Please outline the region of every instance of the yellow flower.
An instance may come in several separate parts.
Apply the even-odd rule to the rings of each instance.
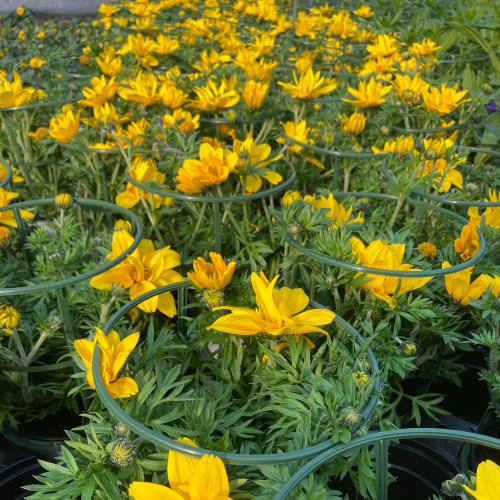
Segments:
[[[140,119],[140,120],[129,123],[126,130],[125,135],[130,142],[135,146],[143,144],[145,142],[146,130],[150,127],[150,123],[144,118]],[[120,135],[118,130],[116,135]]]
[[[68,143],[77,133],[80,123],[80,111],[77,112],[76,117],[73,113],[72,109],[68,109],[55,117],[51,118],[48,133],[51,137],[63,143]]]
[[[485,224],[492,227],[496,228],[500,228],[500,206],[495,207],[488,207],[480,217],[477,207],[470,207],[467,214],[471,221],[477,226],[479,226],[483,217],[485,220]],[[485,199],[484,201],[494,202],[496,203],[500,202],[500,190],[497,194],[494,190],[490,188],[489,191],[489,199]]]
[[[297,141],[304,144],[308,144],[312,142],[308,139],[308,135],[311,130],[307,125],[306,121],[304,119],[298,123],[294,121],[290,121],[285,123],[280,122],[284,129],[284,132],[287,137],[284,138],[280,137],[275,140],[279,143],[289,144],[288,149],[294,153],[298,153],[304,148],[297,144],[290,143],[290,141],[286,138],[288,137]]]
[[[284,194],[281,201],[283,207],[287,207],[288,206],[294,202],[301,199],[301,195],[299,191],[295,191],[289,190],[284,193]]]
[[[100,362],[100,373],[107,391],[113,398],[121,398],[133,396],[139,391],[137,384],[131,377],[124,377],[117,379],[118,374],[125,364],[128,356],[135,347],[139,339],[139,332],[128,335],[122,342],[117,332],[113,330],[106,336],[100,329],[96,327],[96,336],[93,341],[82,339],[74,341],[74,346],[87,368],[87,374],[86,379],[91,388],[95,390],[95,385],[92,372],[92,360],[96,342],[99,341],[99,346],[101,351]]]
[[[455,251],[459,252],[463,261],[468,260],[476,255],[479,249],[480,243],[479,237],[476,226],[471,222],[463,226],[460,237],[455,240],[454,245]]]
[[[164,83],[160,89],[159,93],[165,106],[173,110],[180,108],[184,104],[187,99],[187,96],[182,90],[178,89],[172,84]]]
[[[425,254],[425,258],[433,258],[436,256],[436,252],[437,250],[435,245],[429,242],[421,242],[418,247],[417,250],[419,254]]]
[[[366,123],[366,116],[361,113],[355,112],[350,115],[351,116],[346,116],[342,117],[342,130],[345,132],[351,133],[352,135],[356,135],[360,133],[364,130]]]
[[[13,227],[18,227],[15,218],[13,211],[2,211],[0,214],[0,223]],[[0,207],[4,207],[8,205],[12,199],[18,198],[19,193],[15,192],[10,192],[6,191],[2,188],[0,188]],[[19,212],[22,218],[27,219],[31,219],[35,216],[31,213],[23,209],[19,209]]]
[[[439,192],[445,191],[446,192],[450,190],[452,185],[454,185],[460,189],[462,189],[463,183],[463,176],[457,169],[458,164],[454,164],[450,167],[444,158],[437,158],[439,159],[425,161],[423,170],[419,177],[423,177],[434,172],[439,174],[435,180],[435,182],[439,184]]]
[[[10,242],[11,232],[9,228],[4,226],[0,226],[0,248],[3,247],[7,246]]]
[[[22,16],[24,14],[25,10],[26,9],[22,6],[21,6],[16,9],[16,14],[20,16]]]
[[[41,31],[37,34],[37,38],[44,38],[46,35],[47,34],[43,31]]]
[[[284,287],[278,290],[275,286],[279,276],[274,277],[270,283],[261,270],[260,276],[255,273],[251,275],[252,286],[256,296],[257,309],[251,309],[242,307],[220,306],[212,310],[228,309],[232,313],[222,316],[206,329],[215,329],[222,332],[240,335],[254,335],[260,333],[267,333],[275,336],[291,334],[297,335],[313,332],[328,333],[318,326],[330,324],[334,320],[335,314],[331,311],[324,309],[314,309],[302,312],[309,303],[309,299],[303,290],[299,288],[295,289]]]
[[[187,276],[198,288],[205,289],[212,289],[221,290],[227,286],[230,282],[236,266],[236,262],[233,261],[228,264],[225,263],[221,255],[214,252],[209,253],[212,263],[207,262],[202,257],[198,257],[193,263],[193,267],[194,273],[187,272]]]
[[[374,146],[371,147],[372,151],[376,154],[391,152],[394,152],[398,154],[403,156],[409,153],[415,155],[419,153],[414,147],[414,139],[412,135],[404,136],[406,135],[401,135],[395,140],[390,140],[386,141],[382,150]]]
[[[292,97],[304,100],[312,99],[331,92],[337,88],[338,84],[336,80],[321,76],[320,72],[314,73],[311,67],[306,73],[301,73],[298,80],[295,71],[293,73],[294,83],[277,82],[282,86],[284,91]]]
[[[230,492],[228,479],[224,464],[220,458],[207,454],[198,459],[177,452],[169,451],[168,455],[167,470],[169,487],[153,483],[135,481],[130,484],[128,493],[135,500],[167,499],[172,500],[232,500],[229,496]],[[187,437],[177,440],[184,444],[196,447],[195,443]]]
[[[371,18],[374,14],[374,12],[372,11],[370,6],[364,5],[353,11],[353,15],[354,14],[360,17],[367,19]]]
[[[24,180],[21,176],[17,175],[18,171],[18,169],[14,167],[10,166],[13,174],[12,181],[15,183],[21,182]],[[7,176],[7,168],[2,161],[1,163],[0,161],[0,181],[3,181]]]
[[[367,383],[369,381],[369,377],[366,373],[362,371],[359,371],[352,374],[354,379],[357,383],[362,385]]]
[[[153,73],[146,73],[140,72],[135,79],[129,79],[126,85],[118,87],[118,93],[121,98],[127,101],[133,101],[142,104],[146,107],[158,103],[163,97],[157,92],[158,88],[158,81],[157,76]]]
[[[355,99],[347,99],[343,98],[342,100],[351,104],[356,107],[366,108],[380,105],[387,100],[383,97],[392,90],[390,86],[384,86],[372,77],[367,84],[366,80],[360,81],[357,89],[348,86],[348,90]]]
[[[418,56],[432,55],[435,52],[441,47],[439,46],[428,38],[424,38],[424,40],[420,43],[414,42],[408,49],[408,51]]]
[[[115,77],[121,72],[122,68],[122,61],[121,57],[117,55],[115,49],[112,47],[108,47],[102,52],[95,59],[99,67],[104,74],[111,77]]]
[[[14,107],[26,105],[31,102],[32,98],[36,97],[36,90],[32,87],[27,87],[23,88],[23,84],[20,75],[14,71],[12,74],[14,81],[10,82],[6,79],[5,74],[0,74],[0,108],[7,107]]]
[[[270,84],[261,83],[261,82],[256,83],[253,79],[249,79],[246,83],[242,93],[242,98],[245,104],[251,109],[259,109],[261,108]]]
[[[257,145],[249,133],[244,141],[240,141],[234,138],[233,147],[233,152],[237,154],[239,158],[237,164],[237,171],[244,176],[244,184],[247,194],[256,193],[261,187],[263,178],[275,185],[282,181],[282,177],[280,174],[265,168],[269,164],[280,159],[281,155],[275,157],[271,159],[267,159],[271,153],[271,147],[267,144],[261,144]]]
[[[199,114],[193,115],[189,112],[182,109],[176,109],[172,115],[167,114],[163,116],[163,126],[166,128],[177,126],[182,133],[189,135],[199,128],[199,120],[200,116]]]
[[[113,76],[107,83],[105,76],[91,78],[91,87],[83,87],[82,92],[87,99],[80,100],[78,104],[82,106],[96,107],[101,105],[112,99],[118,88],[118,82],[115,82],[115,78]]]
[[[319,198],[313,197],[308,197],[307,199],[311,204],[311,212],[314,212],[319,209],[329,209],[325,216],[333,220],[330,227],[335,227],[340,223],[346,223],[347,225],[355,223],[363,223],[364,221],[360,214],[355,218],[351,219],[352,207],[346,210],[344,206],[338,203],[334,198],[332,192],[326,197],[321,194]]]
[[[191,100],[191,106],[202,111],[218,111],[219,109],[232,107],[238,103],[239,97],[235,90],[230,90],[226,88],[226,81],[222,81],[219,88],[214,81],[210,80],[205,87],[193,87],[198,99]]]
[[[161,34],[156,38],[156,43],[155,52],[162,55],[168,55],[180,50],[180,45],[177,39]]]
[[[357,256],[357,263],[367,267],[389,270],[408,271],[413,271],[417,273],[421,270],[411,268],[413,267],[409,264],[403,264],[402,261],[404,256],[405,248],[405,244],[388,244],[384,243],[380,240],[373,241],[366,247],[360,239],[353,237],[350,240],[352,247],[353,254]],[[394,308],[396,304],[395,293],[398,296],[406,292],[417,289],[425,285],[433,277],[423,278],[400,278],[389,276],[369,274],[365,274],[365,278],[370,278],[369,282],[360,284],[360,287],[370,291],[377,297],[388,303],[391,308]]]
[[[26,38],[26,31],[23,29],[21,29],[18,34],[18,38],[21,40],[27,39]]]
[[[2,303],[0,303],[0,329],[5,335],[9,335],[13,334],[13,329],[15,329],[19,324],[21,317],[18,311],[12,307],[9,307]]]
[[[462,100],[468,92],[465,90],[458,92],[458,84],[452,88],[448,88],[443,82],[440,89],[432,87],[426,91],[422,92],[422,96],[424,103],[424,107],[429,111],[437,111],[442,116],[443,116],[452,112],[463,104],[470,101],[470,99]]]
[[[127,183],[126,190],[116,196],[115,200],[116,204],[127,209],[131,208],[141,201],[141,194],[153,206],[157,209],[163,204],[167,206],[173,203],[173,199],[155,194],[151,194],[143,190],[141,190],[131,183]],[[148,181],[153,181],[159,184],[163,184],[166,178],[166,174],[159,172],[155,160],[151,158],[145,158],[140,155],[133,158],[132,168],[129,172],[132,178],[144,184]]]
[[[488,276],[483,274],[471,283],[471,274],[474,268],[472,267],[458,272],[445,275],[445,288],[451,297],[462,305],[468,305],[470,298],[477,299],[482,295],[488,286]],[[442,263],[442,268],[446,269],[452,266],[446,261]]]
[[[312,64],[316,58],[316,54],[308,51],[304,51],[299,58],[290,58],[291,61],[295,61],[295,66],[298,71],[303,74],[307,73],[312,67]]]
[[[46,60],[36,57],[32,57],[29,62],[29,63],[32,68],[37,69],[43,66],[46,62]]]
[[[128,35],[127,42],[117,53],[121,55],[132,52],[135,58],[144,69],[151,70],[153,66],[159,66],[159,61],[152,54],[157,47],[156,43],[148,36],[144,37],[140,32],[136,35],[138,36]]]
[[[399,45],[397,39],[389,34],[383,34],[377,36],[375,43],[367,46],[367,50],[372,58],[379,57],[387,57],[393,55],[399,51]]]
[[[427,91],[430,85],[423,81],[422,77],[417,73],[412,77],[408,75],[395,74],[393,85],[400,99],[407,103],[411,106],[418,103],[423,92]]]
[[[133,299],[147,292],[162,286],[182,281],[182,276],[172,269],[180,264],[179,254],[168,246],[155,251],[153,242],[149,240],[142,240],[137,249],[123,261],[114,267],[90,280],[90,286],[99,289],[111,289],[115,284],[129,290],[130,299]],[[153,313],[158,309],[170,318],[177,314],[174,298],[170,292],[166,292],[143,301],[137,306],[146,313]],[[115,258],[129,248],[133,241],[132,235],[126,231],[117,231],[113,232],[112,250],[107,259]]]
[[[218,185],[225,181],[235,167],[238,160],[238,155],[220,147],[214,148],[209,144],[205,143],[200,145],[199,155],[200,159],[185,159],[182,166],[179,170],[176,179],[178,183],[177,187],[179,190],[187,193],[196,194],[200,193],[205,186]]]
[[[495,500],[500,498],[500,467],[494,462],[490,460],[487,460],[482,462],[478,465],[476,479],[476,490],[471,489],[465,485],[463,485],[464,489],[477,500]]]

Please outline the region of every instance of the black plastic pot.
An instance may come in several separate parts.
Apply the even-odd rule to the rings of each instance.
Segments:
[[[430,498],[434,495],[439,496],[442,482],[452,478],[459,472],[456,466],[436,451],[419,441],[411,439],[392,444],[388,447],[389,453],[390,473],[397,479],[389,485],[388,498],[393,499],[423,499]],[[361,498],[357,493],[350,479],[346,476],[342,481],[333,480],[329,483],[329,487],[340,491],[344,494],[348,492],[350,500]]]
[[[39,464],[35,457],[29,457],[18,462],[6,468],[0,472],[0,486],[1,498],[8,500],[20,500],[25,498],[32,493],[22,489],[22,487],[26,485],[34,483],[33,475],[42,473],[44,470]]]

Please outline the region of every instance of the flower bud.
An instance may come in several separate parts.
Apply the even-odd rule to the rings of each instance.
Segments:
[[[455,496],[461,496],[464,491],[463,484],[468,485],[469,483],[466,477],[463,473],[458,473],[454,478],[444,481],[441,486],[441,490],[445,495],[454,497]]]
[[[292,238],[296,240],[298,237],[302,229],[300,225],[297,223],[291,223],[288,227],[287,232],[288,230],[288,233]]]
[[[484,94],[489,95],[491,94],[493,89],[492,90],[492,86],[486,83],[482,85],[481,90]]]
[[[62,322],[62,320],[60,316],[56,315],[52,315],[49,319],[49,328],[52,330],[56,330],[61,326]]]
[[[380,129],[380,133],[385,136],[389,135],[390,131],[389,127],[385,126],[381,126]]]
[[[407,356],[412,356],[416,354],[417,350],[417,345],[415,342],[411,341],[405,341],[401,343],[400,348],[403,353]]]
[[[435,151],[431,148],[427,148],[424,153],[424,156],[426,160],[436,160],[438,157],[438,155],[436,151]]]
[[[70,195],[66,193],[60,193],[55,197],[54,202],[58,208],[63,209],[67,209],[71,207],[73,203],[73,199],[72,199],[71,195]]]
[[[331,287],[335,286],[336,282],[336,281],[335,277],[331,275],[327,275],[325,278],[325,284],[327,287]]]
[[[131,463],[135,454],[135,447],[130,441],[125,438],[119,438],[115,443],[112,450],[110,454],[110,462],[121,467],[125,467]]]
[[[114,285],[113,287],[112,285],[111,291],[112,295],[116,298],[120,298],[125,297],[129,294],[127,292],[122,286],[118,285]]]
[[[359,145],[354,145],[352,148],[352,150],[353,152],[358,154],[363,152],[363,148]]]
[[[353,373],[353,377],[358,384],[362,385],[366,384],[369,380],[369,376],[364,372],[363,371],[360,371]]]
[[[125,437],[128,435],[129,431],[125,424],[121,423],[123,422],[118,422],[115,427],[115,431],[117,435]]]
[[[3,333],[7,335],[12,335],[13,331],[19,324],[21,317],[17,310],[13,308],[0,303],[0,329]]]
[[[355,430],[360,424],[362,420],[362,416],[358,410],[353,407],[349,406],[341,410],[341,423],[350,430]]]

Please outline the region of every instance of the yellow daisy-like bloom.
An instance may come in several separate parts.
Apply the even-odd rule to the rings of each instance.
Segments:
[[[198,99],[191,100],[191,106],[202,111],[217,111],[224,108],[229,108],[234,106],[239,102],[239,97],[236,91],[227,89],[225,80],[224,82],[223,80],[218,88],[214,81],[210,80],[205,87],[193,87]]]
[[[341,127],[344,132],[349,133],[353,135],[357,135],[363,131],[365,127],[366,123],[366,116],[361,113],[355,112],[350,115],[341,117]]]
[[[211,251],[209,255],[212,263],[208,262],[200,256],[193,263],[193,267],[194,273],[187,272],[187,276],[199,289],[212,289],[221,290],[229,284],[232,278],[237,263],[233,261],[228,264],[225,263],[221,255]]]
[[[117,332],[113,330],[107,336],[96,326],[96,336],[93,341],[82,339],[74,341],[74,346],[87,368],[87,374],[86,379],[91,388],[95,390],[95,384],[92,372],[92,360],[95,347],[98,340],[101,352],[100,363],[100,373],[107,391],[113,398],[121,398],[133,396],[139,391],[137,384],[132,378],[128,377],[117,378],[118,374],[125,364],[128,356],[135,347],[139,339],[139,332],[134,333],[121,340]]]
[[[18,228],[13,211],[8,210],[0,212],[0,223],[13,227]],[[2,188],[0,188],[0,207],[5,207],[9,205],[10,201],[18,197],[20,193],[14,192],[9,192]],[[23,209],[19,209],[19,212],[22,218],[27,219],[31,219],[35,216],[32,213]]]
[[[156,38],[156,43],[155,52],[161,55],[169,55],[181,49],[180,45],[177,39],[161,34]]]
[[[37,69],[41,67],[46,64],[46,60],[37,57],[33,57],[29,60],[29,64],[32,68]]]
[[[95,58],[95,62],[96,61],[101,71],[106,75],[111,77],[115,77],[121,72],[122,68],[122,60],[113,47],[108,47]]]
[[[335,227],[342,223],[346,223],[347,225],[355,223],[363,223],[364,220],[360,213],[356,218],[351,218],[352,208],[346,209],[343,205],[338,203],[334,198],[332,192],[326,197],[321,194],[319,198],[313,197],[308,197],[307,199],[311,204],[311,212],[314,212],[319,209],[326,209],[330,210],[324,215],[332,220],[331,227]]]
[[[483,276],[484,281],[486,282],[488,287],[491,287],[491,291],[497,298],[500,294],[500,276],[494,275],[493,277],[487,276]]]
[[[370,54],[371,57],[387,57],[399,52],[399,44],[397,39],[389,34],[383,34],[377,36],[376,41],[373,45],[368,45],[367,50]]]
[[[394,76],[395,80],[393,84],[394,88],[401,100],[408,103],[411,107],[414,104],[418,103],[422,93],[427,91],[430,85],[423,80],[421,76],[417,72],[414,76],[397,74]]]
[[[131,183],[127,183],[126,190],[116,196],[115,201],[117,205],[127,209],[131,208],[141,201],[141,196],[157,209],[162,205],[167,206],[173,204],[173,199],[154,194],[141,190]],[[132,167],[129,172],[132,178],[144,184],[148,181],[153,181],[159,184],[164,184],[167,175],[158,171],[156,161],[152,158],[146,158],[140,155],[134,158],[132,163]]]
[[[471,274],[474,268],[472,267],[458,272],[445,275],[445,288],[451,297],[462,305],[467,305],[470,301],[471,298],[478,299],[484,292],[488,286],[488,276],[483,274],[471,283]],[[446,261],[442,263],[442,268],[446,269],[452,266]]]
[[[241,66],[245,74],[248,79],[255,79],[262,82],[269,82],[272,78],[271,73],[278,65],[277,61],[266,62],[262,59],[258,61],[249,62],[249,63]]]
[[[117,91],[120,97],[125,100],[137,102],[147,107],[148,106],[155,104],[161,101],[162,97],[158,92],[158,77],[153,73],[146,73],[140,72],[135,79],[129,79],[126,86],[120,86]]]
[[[51,118],[48,133],[51,137],[63,143],[68,143],[77,134],[80,123],[80,115],[81,111],[78,111],[75,116],[72,109],[67,108],[67,109],[55,117]]]
[[[164,83],[160,89],[159,93],[161,97],[163,104],[168,108],[174,110],[180,108],[186,101],[188,96],[181,90],[176,87],[170,83]]]
[[[307,125],[306,121],[303,120],[298,123],[294,121],[285,122],[287,123],[280,122],[284,129],[284,132],[286,136],[304,144],[309,144],[313,142],[308,138],[308,135],[311,130]],[[300,145],[291,143],[288,147],[289,150],[295,153],[299,153],[304,148]],[[280,137],[276,139],[276,142],[284,144],[289,142],[286,137]]]
[[[371,9],[371,7],[366,5],[364,5],[359,8],[353,11],[353,14],[366,19],[373,17],[374,13]]]
[[[159,66],[159,61],[152,54],[157,47],[156,43],[149,37],[144,37],[141,33],[136,34],[138,36],[128,35],[126,44],[117,53],[121,55],[132,52],[135,58],[144,69],[151,70],[153,66]]]
[[[221,459],[212,455],[204,455],[199,459],[169,450],[168,456],[167,471],[169,487],[153,483],[135,481],[130,484],[128,493],[135,500],[167,499],[172,500],[233,500],[229,497],[230,491],[228,479],[224,464]],[[197,447],[195,443],[187,437],[177,440],[184,444]]]
[[[465,485],[463,486],[466,491],[477,500],[495,500],[500,498],[500,466],[491,460],[487,460],[482,462],[478,465],[476,479],[476,490],[471,489]]]
[[[301,199],[301,195],[299,191],[295,191],[289,190],[284,193],[284,194],[282,198],[281,203],[283,207],[286,207],[290,205],[294,202]]]
[[[146,137],[146,131],[151,125],[145,118],[139,119],[141,120],[131,122],[127,126],[127,130],[125,131],[125,135],[130,142],[135,146],[140,145],[145,143]],[[119,131],[117,129],[117,135],[121,135]]]
[[[167,114],[163,116],[163,126],[167,128],[176,126],[182,132],[187,135],[189,135],[199,128],[199,120],[200,116],[199,114],[193,115],[189,112],[182,109],[176,109],[172,115]]]
[[[373,241],[366,247],[360,239],[353,237],[350,240],[352,247],[353,254],[357,256],[357,263],[367,267],[389,270],[408,271],[413,271],[419,273],[419,269],[413,269],[411,265],[402,263],[405,250],[405,244],[388,244],[378,240]],[[370,282],[359,284],[360,287],[370,291],[377,297],[385,301],[393,309],[396,304],[395,294],[400,295],[403,293],[417,289],[425,285],[433,277],[423,278],[399,278],[391,276],[387,276],[370,274],[364,274],[365,277],[370,278]]]
[[[317,55],[308,51],[304,51],[299,58],[290,58],[291,61],[295,61],[295,66],[298,71],[302,74],[307,73],[312,67],[312,65]]]
[[[425,161],[423,170],[419,177],[423,177],[433,172],[439,174],[435,180],[439,185],[439,192],[448,192],[451,188],[452,184],[462,190],[463,184],[463,176],[457,169],[458,164],[456,163],[450,167],[445,159],[439,158],[436,160],[429,160]]]
[[[0,329],[4,335],[9,335],[13,334],[13,330],[20,324],[21,316],[17,310],[2,303],[0,303]]]
[[[10,242],[11,232],[9,228],[4,226],[0,226],[0,248],[3,247],[7,246]]]
[[[178,183],[177,189],[184,192],[192,194],[198,194],[207,186],[216,185],[220,184],[226,180],[229,175],[234,169],[238,161],[238,154],[219,147],[215,148],[206,142],[200,145],[199,156],[200,159],[185,159],[182,166],[179,170],[176,179]]]
[[[114,76],[107,82],[104,75],[104,76],[91,78],[91,87],[85,87],[81,90],[86,99],[80,100],[78,104],[82,106],[96,107],[105,103],[113,98],[119,86],[118,82],[115,82]]]
[[[241,96],[245,104],[251,109],[260,109],[264,101],[269,85],[265,83],[259,82],[255,82],[252,78],[246,82],[246,83]]]
[[[439,46],[428,38],[424,38],[424,40],[420,43],[414,42],[408,49],[408,51],[418,56],[426,56],[431,55],[438,50],[442,46]]]
[[[314,73],[311,67],[306,73],[301,73],[298,80],[295,71],[293,73],[294,83],[277,82],[283,87],[283,90],[293,98],[305,100],[313,99],[322,95],[328,94],[337,88],[338,84],[336,80],[332,78],[328,78],[321,76],[320,72]]]
[[[470,99],[462,100],[467,94],[468,90],[458,91],[458,84],[451,88],[446,87],[446,84],[442,83],[440,89],[432,87],[426,91],[422,92],[422,96],[424,103],[424,107],[429,111],[437,111],[442,116],[449,114],[463,104],[470,101]]]
[[[93,107],[93,118],[82,118],[82,122],[86,124],[95,128],[100,128],[108,123],[112,123],[118,125],[126,122],[130,120],[131,113],[127,113],[122,116],[119,115],[114,105],[106,101],[104,104]]]
[[[351,18],[349,12],[341,11],[337,13],[332,15],[328,28],[327,32],[328,34],[345,40],[348,38],[355,38],[358,34],[359,30],[357,24]]]
[[[328,325],[335,319],[335,313],[325,309],[315,309],[304,311],[310,300],[301,288],[293,289],[285,287],[278,290],[275,286],[279,276],[274,277],[270,283],[261,270],[260,276],[255,273],[251,275],[252,286],[256,296],[257,309],[251,309],[242,307],[222,306],[212,309],[217,310],[228,309],[231,313],[218,318],[207,330],[214,329],[222,332],[239,335],[254,335],[260,333],[267,333],[274,336],[292,334],[296,335],[317,332],[329,335],[326,331],[318,326]]]
[[[348,86],[348,92],[356,99],[347,99],[343,98],[342,100],[350,103],[354,106],[364,108],[377,106],[385,102],[387,100],[383,97],[391,91],[391,86],[385,86],[377,81],[372,77],[367,84],[366,80],[361,80],[357,89]]]
[[[467,213],[469,218],[471,222],[478,226],[480,225],[482,218],[484,218],[486,225],[496,228],[500,228],[500,206],[495,207],[488,207],[481,216],[479,213],[477,207],[470,207]],[[500,190],[497,194],[494,190],[490,188],[489,191],[489,199],[485,199],[484,201],[495,202],[500,202]]]
[[[123,261],[114,267],[95,277],[90,280],[90,286],[99,289],[111,289],[115,284],[129,290],[129,295],[131,300],[147,292],[162,286],[183,281],[182,276],[172,269],[180,264],[180,255],[168,246],[155,251],[154,243],[150,240],[142,240],[138,247]],[[177,313],[174,297],[169,291],[142,301],[137,307],[147,313],[152,313],[158,310],[169,317],[174,317]],[[133,236],[126,231],[117,231],[113,232],[112,250],[107,259],[113,259],[128,249],[134,240]]]
[[[396,153],[400,155],[405,155],[409,153],[415,155],[419,153],[414,147],[414,139],[412,135],[407,136],[403,134],[394,140],[390,140],[386,141],[382,150],[374,146],[371,147],[372,151],[376,154],[386,153],[391,152]]]
[[[15,183],[21,182],[24,180],[22,176],[17,175],[18,171],[18,169],[14,167],[11,166],[12,174],[13,172],[12,181]],[[4,164],[4,163],[0,162],[0,181],[2,181],[6,178],[8,173],[7,168]]]
[[[269,170],[262,172],[259,170],[264,168],[272,162],[279,160],[282,155],[277,156],[271,159],[268,159],[271,152],[271,147],[267,144],[261,144],[257,145],[249,133],[244,141],[234,140],[233,145],[233,152],[237,154],[239,158],[237,164],[237,171],[244,174],[245,189],[247,194],[251,194],[257,192],[261,187],[263,178],[275,185],[282,181],[282,177],[279,173]]]
[[[479,237],[476,226],[471,222],[463,226],[460,237],[455,240],[454,245],[455,251],[459,252],[463,261],[468,260],[476,255],[478,251],[480,246],[480,242]]]
[[[14,78],[12,82],[6,79],[5,73],[0,75],[0,108],[7,107],[15,107],[29,104],[34,97],[36,97],[36,90],[32,87],[27,87],[23,88],[23,84],[20,75],[14,71],[12,74]]]

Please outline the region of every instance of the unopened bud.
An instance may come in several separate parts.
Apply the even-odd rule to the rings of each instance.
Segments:
[[[292,238],[296,240],[298,237],[302,229],[300,225],[297,223],[291,223],[288,227],[287,232],[288,230],[288,233]]]
[[[135,454],[135,448],[133,444],[125,438],[121,438],[116,441],[110,454],[110,462],[121,467],[125,467],[131,463]]]
[[[354,430],[361,424],[362,416],[358,410],[353,407],[349,406],[341,410],[341,420],[342,424],[350,430]]]
[[[54,202],[58,208],[63,209],[67,209],[71,207],[73,203],[73,200],[71,195],[66,193],[60,193],[55,197]]]
[[[406,341],[401,343],[400,347],[402,352],[407,356],[412,356],[416,354],[417,350],[417,346],[415,342],[410,341]]]
[[[486,83],[482,85],[481,90],[484,94],[489,95],[491,94],[493,89],[492,90],[492,86]]]
[[[463,484],[468,485],[468,481],[466,477],[463,473],[458,473],[454,478],[444,481],[441,486],[441,490],[445,495],[454,497],[455,496],[462,496],[465,490],[464,491]]]
[[[381,126],[380,129],[380,133],[385,136],[389,135],[390,131],[389,127],[385,126]]]

